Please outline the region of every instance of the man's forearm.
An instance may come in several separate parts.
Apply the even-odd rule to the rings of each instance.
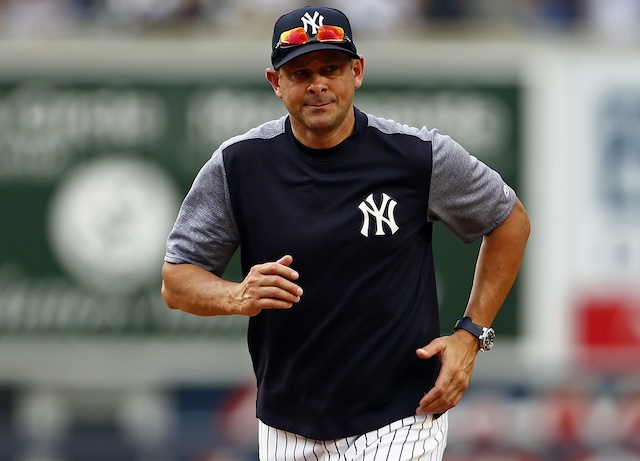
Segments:
[[[189,264],[176,264],[164,263],[162,270],[163,280],[161,293],[166,304],[173,309],[179,309],[195,315],[206,316],[229,315],[234,314],[233,305],[228,300],[229,295],[233,282],[227,281],[197,266]]]
[[[530,233],[530,223],[526,212],[521,202],[517,200],[513,210],[507,219],[491,233],[484,237],[480,249],[476,266],[473,284],[468,304],[464,315],[472,318],[475,323],[485,326],[491,325],[506,297],[512,287],[523,261],[526,244]]]

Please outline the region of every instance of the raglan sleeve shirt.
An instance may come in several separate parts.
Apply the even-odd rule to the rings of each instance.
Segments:
[[[434,129],[430,131],[433,155],[427,220],[440,221],[463,241],[469,243],[489,233],[501,224],[509,215],[515,203],[516,193],[503,181],[500,174],[469,153],[452,138]],[[224,165],[224,144],[212,156],[199,172],[184,200],[174,227],[168,239],[165,261],[171,263],[191,263],[221,276],[239,244],[240,238],[231,207]]]
[[[413,414],[418,401],[435,382],[438,371],[437,359],[424,361],[415,356],[415,350],[439,335],[438,305],[435,290],[430,222],[441,221],[464,242],[472,242],[491,232],[507,218],[515,202],[515,195],[498,174],[451,139],[435,130],[413,128],[356,111],[357,125],[353,135],[331,151],[308,153],[297,144],[284,121],[269,123],[222,145],[202,168],[186,196],[168,241],[165,260],[170,263],[191,263],[220,276],[243,239],[243,271],[253,264],[291,252],[306,293],[293,310],[267,310],[249,320],[248,343],[259,388],[256,413],[265,424],[312,438],[324,440],[360,434]],[[365,199],[389,193],[394,202],[370,224],[382,231],[365,235],[361,231],[369,215],[359,207]],[[397,220],[393,233],[385,226]],[[287,206],[268,206],[285,201]]]

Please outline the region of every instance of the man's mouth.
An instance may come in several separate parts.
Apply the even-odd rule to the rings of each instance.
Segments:
[[[332,102],[330,101],[314,101],[316,102],[311,102],[307,103],[308,106],[316,108],[321,108],[326,106],[330,104]]]

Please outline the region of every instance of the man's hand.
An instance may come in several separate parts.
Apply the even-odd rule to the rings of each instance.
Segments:
[[[234,286],[230,294],[231,298],[237,307],[237,314],[252,316],[259,314],[263,309],[288,309],[298,302],[303,292],[302,288],[293,282],[298,279],[299,274],[290,267],[293,261],[292,255],[285,255],[277,261],[265,263],[253,266],[243,281]]]
[[[423,359],[428,359],[437,355],[441,363],[441,368],[434,386],[420,401],[416,414],[433,414],[442,413],[456,406],[469,386],[477,353],[479,349],[478,339],[464,330],[458,330],[453,335],[437,338],[423,348],[417,349],[416,354]]]
[[[252,267],[243,281],[238,283],[223,279],[200,267],[192,264],[176,264],[164,263],[162,272],[163,278],[161,293],[168,307],[201,316],[212,316],[237,314],[255,316],[264,309],[287,309],[300,300],[303,289],[294,282],[300,275],[290,267],[293,261],[292,256],[286,255],[274,262],[269,262]]]

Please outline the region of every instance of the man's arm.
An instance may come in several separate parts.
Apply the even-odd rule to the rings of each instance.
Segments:
[[[470,297],[464,315],[471,317],[474,323],[487,327],[491,325],[513,284],[520,269],[530,231],[530,224],[528,216],[521,202],[517,199],[512,211],[505,221],[493,231],[483,238],[478,257]],[[469,385],[476,357],[479,347],[478,339],[465,330],[459,329],[454,334],[436,339],[426,346],[415,351],[419,357],[425,359],[437,356],[441,362],[441,369],[434,387],[421,400],[417,409],[417,414],[441,413],[457,405]]]
[[[238,283],[225,280],[195,265],[164,263],[162,270],[163,279],[161,292],[165,302],[170,308],[179,309],[192,314],[203,316],[229,315],[236,314],[254,316],[264,309],[287,309],[300,300],[302,289],[293,281],[298,279],[298,273],[290,267],[293,260],[291,256],[287,255],[274,262],[270,262],[253,266],[243,281]]]

